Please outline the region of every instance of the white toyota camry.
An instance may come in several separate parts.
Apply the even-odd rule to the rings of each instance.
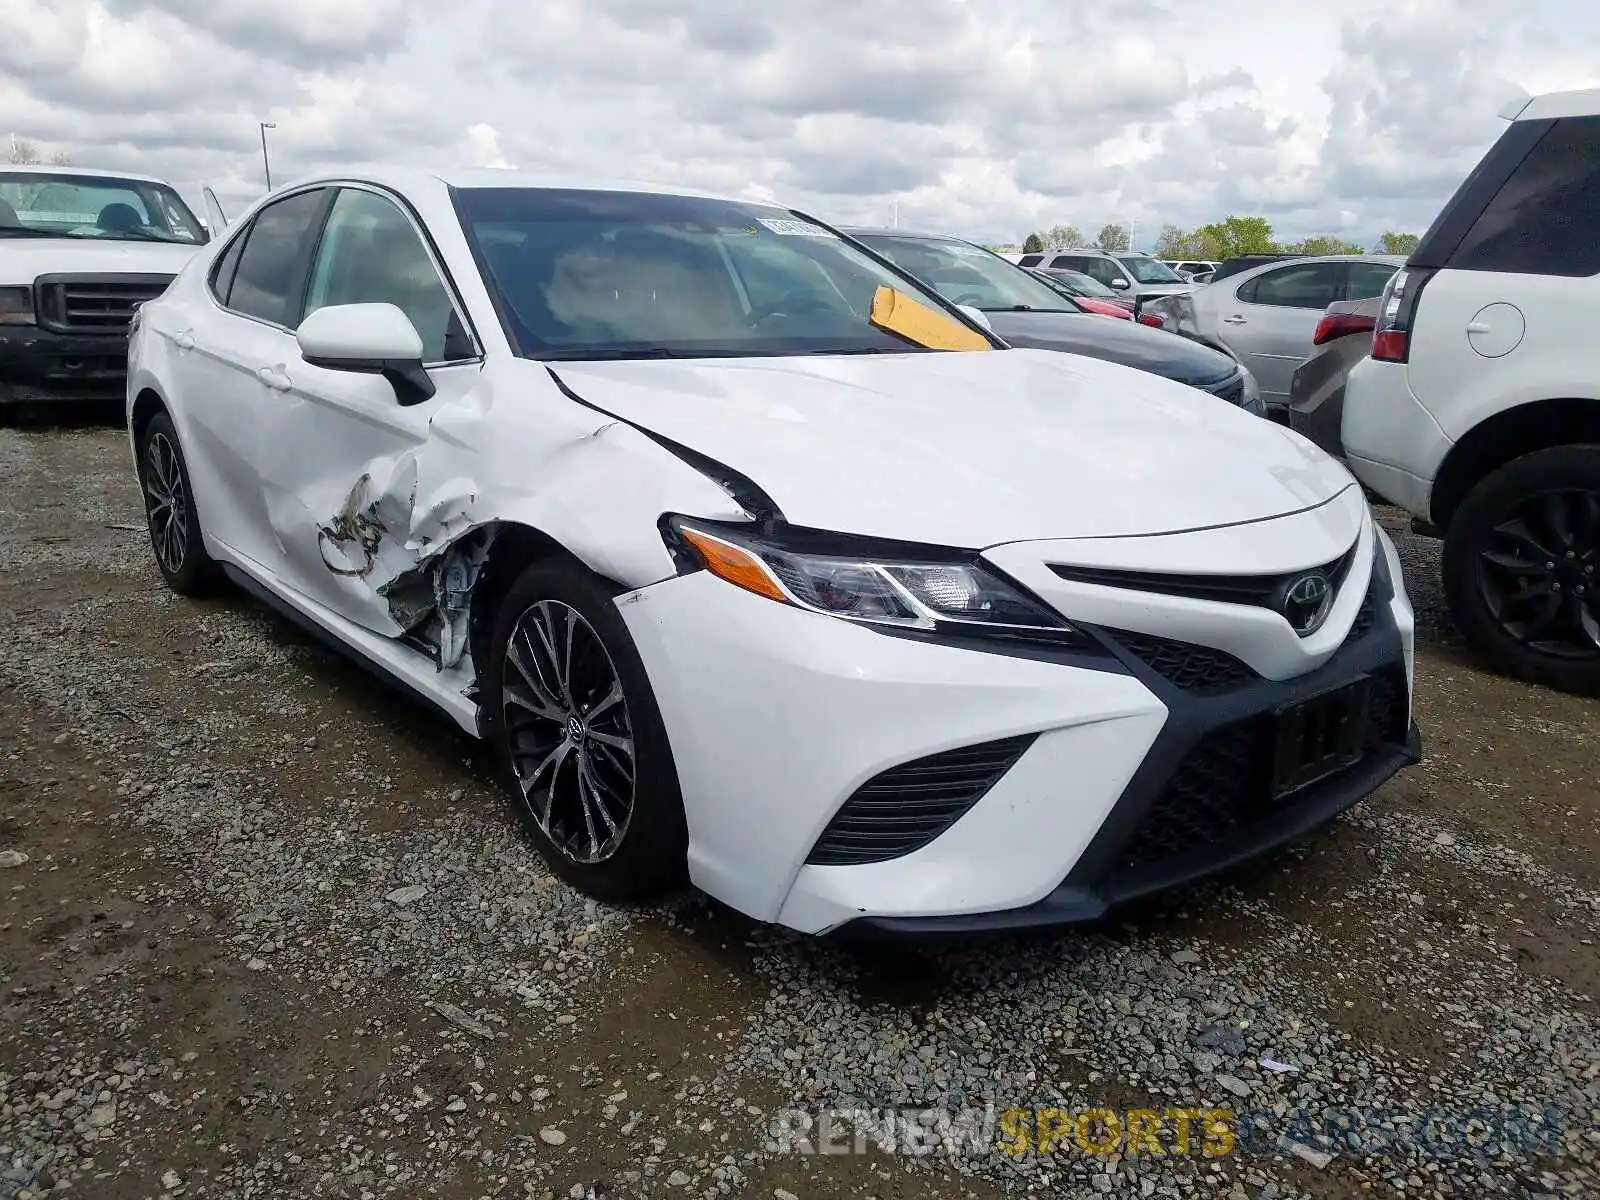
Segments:
[[[494,746],[531,839],[561,877],[603,899],[642,898],[687,880],[740,911],[803,931],[957,932],[1071,922],[1246,859],[1325,823],[1418,757],[1411,707],[1413,621],[1394,551],[1346,470],[1299,436],[1185,385],[1086,357],[1005,347],[982,323],[812,217],[770,205],[668,189],[543,180],[501,171],[441,175],[393,170],[316,178],[273,193],[191,261],[164,295],[138,311],[130,346],[129,425],[158,568],[181,594],[226,574]]]

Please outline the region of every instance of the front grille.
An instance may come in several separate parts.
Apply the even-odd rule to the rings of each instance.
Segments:
[[[41,326],[60,332],[116,335],[127,333],[134,312],[139,305],[163,294],[173,277],[169,275],[105,275],[57,275],[41,277],[36,284],[36,305]]]
[[[1053,574],[1068,581],[1228,603],[1275,608],[1284,587],[1306,572],[1300,571],[1271,575],[1205,575],[1113,569],[1056,564],[1048,564]],[[1354,546],[1338,558],[1319,566],[1337,590],[1342,585],[1356,553]]]
[[[1195,743],[1118,857],[1118,866],[1125,871],[1140,870],[1195,851],[1249,840],[1255,825],[1281,814],[1296,801],[1292,795],[1275,806],[1271,800],[1271,760],[1274,731],[1270,717],[1257,717],[1211,730]],[[1391,670],[1373,676],[1364,749],[1369,754],[1387,745],[1404,745],[1409,717],[1403,676]]]
[[[1347,636],[1347,640],[1356,640],[1366,635],[1372,628],[1378,617],[1378,600],[1373,590],[1369,590],[1365,597]]]
[[[1256,673],[1239,659],[1219,649],[1129,631],[1109,630],[1109,634],[1164,678],[1182,689],[1200,694],[1214,694],[1257,679]]]
[[[886,861],[912,852],[933,841],[974,805],[1004,775],[1033,742],[1036,735],[1030,734],[930,755],[886,770],[859,787],[833,817],[806,860],[814,865],[853,865]]]

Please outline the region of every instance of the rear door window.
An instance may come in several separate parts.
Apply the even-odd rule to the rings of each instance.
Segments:
[[[1457,269],[1579,277],[1600,274],[1600,117],[1574,117],[1556,121],[1527,155],[1472,225],[1446,264]]]
[[[316,226],[321,214],[327,189],[317,189],[293,195],[264,207],[255,217],[249,230],[228,295],[228,306],[239,313],[288,328],[297,324],[303,297],[304,281]]]
[[[1344,279],[1344,263],[1302,263],[1267,272],[1252,279],[1238,289],[1237,298],[1245,303],[1274,307],[1321,309],[1341,298]]]

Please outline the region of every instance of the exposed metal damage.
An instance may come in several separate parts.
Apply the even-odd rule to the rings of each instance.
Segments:
[[[278,493],[271,523],[284,543],[300,543],[314,530],[316,555],[306,565],[324,572],[316,589],[339,614],[429,656],[440,674],[465,663],[471,695],[470,630],[474,592],[503,529],[515,527],[537,531],[606,577],[633,589],[676,573],[655,528],[661,511],[686,509],[725,519],[772,513],[774,507],[742,476],[586,403],[569,439],[535,457],[530,447],[494,437],[487,427],[485,396],[435,412],[421,445],[367,461],[352,483],[315,482],[295,493]],[[685,466],[684,476],[660,482],[636,469],[638,456],[666,449]],[[641,531],[637,545],[620,546],[601,531],[632,525]],[[506,485],[485,495],[479,479],[504,480]]]

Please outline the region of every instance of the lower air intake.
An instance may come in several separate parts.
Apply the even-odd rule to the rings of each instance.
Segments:
[[[888,769],[864,783],[839,809],[813,848],[806,862],[815,865],[855,865],[887,861],[908,854],[932,842],[983,797],[1031,745],[1037,735],[1031,734],[938,753]]]

